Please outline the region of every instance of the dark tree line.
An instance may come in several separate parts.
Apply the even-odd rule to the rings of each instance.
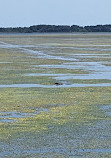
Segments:
[[[70,32],[68,33],[73,32],[111,32],[111,25],[103,25],[89,26],[81,27],[83,26],[74,25],[70,26],[66,25],[33,25],[35,26],[25,27],[19,27],[11,28],[13,27],[7,28],[0,28],[0,32],[5,33],[32,33],[36,32],[38,33],[53,32],[68,32],[66,33]]]

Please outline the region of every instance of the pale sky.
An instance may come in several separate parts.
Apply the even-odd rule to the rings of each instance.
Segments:
[[[111,24],[111,0],[0,0],[0,27],[9,27],[28,26],[42,24],[66,25],[78,25],[82,26],[87,25],[108,24]]]

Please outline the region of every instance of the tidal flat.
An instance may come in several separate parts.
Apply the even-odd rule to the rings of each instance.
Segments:
[[[0,157],[3,158],[77,158],[79,157],[84,158],[111,158],[111,34],[93,34],[89,33],[85,34],[81,33],[79,34],[10,34],[0,35]]]

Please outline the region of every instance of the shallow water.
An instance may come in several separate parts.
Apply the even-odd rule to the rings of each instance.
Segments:
[[[16,112],[13,111],[9,112],[0,112],[0,118],[20,118],[27,117],[30,116],[28,117],[32,116],[28,113]]]
[[[107,105],[103,106],[100,106],[100,109],[105,112],[106,116],[107,116],[111,117],[111,105]]]
[[[48,85],[34,84],[19,84],[5,85],[0,85],[0,88],[31,88],[35,87],[42,88],[63,88],[78,87],[108,87],[109,86],[110,88],[111,84],[111,83],[107,83],[93,84],[94,83],[90,84],[82,84],[78,83],[72,84],[67,83],[69,84],[64,84],[64,83],[61,85],[55,85],[55,82],[54,85]]]
[[[76,75],[71,75],[73,76],[69,75],[65,76],[61,76],[53,77],[57,80],[64,80],[75,79],[79,79],[77,80],[81,79],[82,81],[82,79],[86,80],[95,79],[104,79],[111,80],[111,73],[109,72],[103,73],[105,72],[99,74],[97,73],[96,73],[92,74],[94,73],[90,74]]]
[[[0,122],[4,122],[8,123],[17,121],[18,118],[21,118],[34,117],[42,112],[48,112],[50,111],[46,108],[36,108],[32,110],[34,111],[29,113],[22,112],[12,111],[8,112],[10,111],[6,112],[0,112]]]
[[[14,49],[18,49],[23,52],[25,52],[32,55],[36,55],[38,59],[39,58],[48,59],[63,60],[70,61],[74,61],[78,60],[76,59],[72,57],[73,58],[68,58],[67,56],[67,58],[60,56],[54,56],[53,54],[53,56],[46,54],[44,53],[46,52],[39,51],[35,51],[27,48],[27,46],[14,45],[12,44],[4,43],[4,45],[0,45],[0,48]],[[35,47],[37,46],[32,46]]]
[[[22,152],[15,152],[13,154],[16,155],[24,154],[22,155],[26,154],[25,155],[27,154],[28,156],[32,154],[40,154],[42,157],[42,154],[48,154],[46,153],[51,154],[56,153],[64,155],[64,156],[68,154],[65,153],[69,153],[69,156],[76,156],[83,157],[83,156],[79,154],[85,153],[87,154],[88,153],[102,153],[100,154],[105,153],[111,153],[111,149],[106,149],[108,148],[104,149],[75,149],[72,151],[71,152],[67,150],[61,149],[57,148],[59,149],[52,148],[52,150],[50,147],[49,149],[45,149],[31,150],[26,150],[21,153]],[[8,156],[12,156],[12,154],[11,152],[4,152],[6,153],[2,152],[0,155],[2,157],[8,155]]]
[[[81,69],[89,71],[98,72],[100,73],[103,72],[105,73],[106,71],[109,72],[111,71],[111,66],[106,66],[101,63],[97,62],[75,62],[73,65],[71,62],[71,66],[69,62],[69,64],[53,65],[40,65],[37,67],[50,68],[55,68],[56,70],[56,68],[71,69]]]

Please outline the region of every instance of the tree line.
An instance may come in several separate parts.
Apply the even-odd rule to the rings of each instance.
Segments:
[[[83,26],[85,27],[76,25],[69,26],[67,25],[32,25],[34,26],[26,27],[16,27],[2,28],[1,26],[0,31],[0,32],[5,33],[36,33],[34,32],[39,33],[55,32],[61,32],[65,33],[66,31],[66,33],[75,32],[111,32],[111,25],[104,25],[88,26]]]

